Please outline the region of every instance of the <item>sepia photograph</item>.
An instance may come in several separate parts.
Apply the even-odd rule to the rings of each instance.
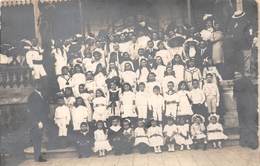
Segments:
[[[258,101],[260,70],[257,65],[260,58],[260,0],[0,0],[0,166],[259,166],[260,162],[260,105]]]

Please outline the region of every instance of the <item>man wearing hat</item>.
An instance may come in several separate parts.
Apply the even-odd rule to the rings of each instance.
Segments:
[[[253,35],[253,29],[251,24],[248,20],[245,12],[241,10],[236,10],[232,16],[232,19],[230,25],[228,29],[228,33],[231,38],[231,40],[233,43],[233,56],[232,61],[237,59],[238,62],[233,64],[237,64],[237,70],[243,70],[243,72],[246,76],[250,76],[250,70],[251,54],[251,49],[253,41],[254,36]]]

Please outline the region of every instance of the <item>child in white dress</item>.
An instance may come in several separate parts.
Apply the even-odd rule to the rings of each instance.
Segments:
[[[177,91],[177,86],[179,82],[178,81],[175,77],[175,76],[172,66],[167,66],[166,69],[166,71],[165,71],[163,80],[161,81],[162,83],[163,94],[166,94],[164,93],[168,92],[168,88],[167,87],[169,82],[172,82],[174,86],[174,90]]]
[[[207,127],[207,133],[208,141],[213,143],[213,147],[215,148],[219,147],[217,148],[222,148],[222,141],[228,139],[228,137],[223,133],[223,129],[222,124],[221,124],[217,121],[219,121],[219,116],[215,114],[211,114],[208,119],[209,119],[209,123]]]
[[[175,151],[175,135],[176,135],[178,131],[177,126],[178,125],[174,124],[174,120],[173,117],[168,117],[167,119],[167,123],[164,127],[163,134],[164,134],[165,142],[166,143],[168,147],[168,151],[171,152]]]
[[[106,81],[106,72],[105,68],[103,68],[102,64],[98,64],[96,70],[94,74],[95,88],[97,89],[101,89],[106,95],[107,90]]]
[[[58,99],[57,104],[58,102],[58,106],[55,110],[54,120],[56,125],[58,126],[59,130],[59,131],[58,135],[61,136],[67,136],[67,126],[69,125],[71,118],[69,107],[65,105],[64,101],[61,97],[61,99]]]
[[[165,105],[163,96],[161,95],[160,94],[160,88],[157,86],[156,85],[153,89],[153,93],[149,98],[148,103],[149,101],[148,105],[149,111],[152,111],[152,118],[160,122],[162,122],[162,115],[165,109]]]
[[[185,81],[181,81],[179,84],[178,89],[180,90],[177,93],[179,100],[179,105],[177,113],[177,116],[182,116],[191,117],[189,116],[193,115],[192,107],[191,106],[191,102],[189,96],[188,86],[186,82]]]
[[[162,127],[161,127],[157,125],[157,121],[154,119],[151,120],[151,125],[148,129],[148,132],[147,133],[149,138],[150,146],[154,148],[154,152],[156,153],[160,153],[162,152],[161,147],[162,146],[164,145],[163,140],[163,136]]]
[[[69,73],[69,68],[67,66],[63,66],[61,70],[62,70],[62,74],[57,77],[57,83],[58,81],[60,91],[65,91],[63,90],[67,87],[72,87],[71,79],[71,75]]]
[[[77,97],[76,100],[75,105],[72,109],[71,113],[73,126],[73,130],[77,131],[80,130],[80,126],[82,122],[90,122],[91,120],[91,110],[88,110],[84,103],[83,99],[81,97]]]
[[[204,92],[206,97],[206,107],[208,108],[208,112],[211,114],[217,113],[217,108],[219,105],[220,96],[218,87],[213,81],[213,75],[209,73],[208,73],[206,77],[207,77],[206,83],[204,84],[203,89]]]
[[[128,62],[124,64],[124,69],[121,75],[122,77],[123,82],[125,83],[129,83],[133,89],[135,89],[137,80],[136,72],[134,72],[133,65],[132,67],[131,63],[128,63]]]
[[[81,66],[77,64],[76,66],[75,64],[74,70],[74,74],[72,76],[71,80],[71,84],[73,88],[73,92],[76,96],[79,93],[78,90],[79,85],[81,84],[85,84],[86,80],[86,77]]]
[[[180,145],[180,150],[184,150],[184,147],[185,145],[188,150],[192,149],[190,147],[190,145],[193,143],[191,137],[190,133],[190,129],[189,125],[188,120],[184,120],[186,119],[182,117],[180,118],[179,119],[179,124],[177,126],[178,132],[175,137],[176,143],[176,144]]]
[[[179,83],[180,82],[184,80],[184,73],[185,69],[184,64],[182,60],[180,55],[179,54],[175,54],[177,55],[174,55],[174,59],[172,60],[173,70],[175,74],[175,77],[177,81],[177,86]]]
[[[108,139],[107,131],[104,125],[104,122],[102,121],[97,121],[96,125],[97,127],[97,128],[94,133],[95,142],[94,145],[94,152],[99,152],[99,157],[105,156],[107,154],[105,153],[112,150],[111,144],[110,146]]]
[[[198,114],[194,114],[192,118],[191,132],[192,140],[193,138],[194,148],[197,149],[198,149],[199,144],[203,144],[203,149],[206,150],[207,146],[207,142],[206,133],[205,135],[206,130],[205,125],[204,126],[205,121],[204,117]]]
[[[141,58],[140,63],[140,68],[138,69],[136,73],[137,77],[137,81],[140,83],[141,82],[147,82],[147,78],[149,73],[150,73],[150,69],[148,68],[147,59],[143,58]]]
[[[171,117],[176,118],[177,114],[177,108],[179,103],[179,99],[177,93],[175,91],[171,90],[169,90],[164,96],[165,104],[166,108],[165,115],[167,117]]]
[[[124,83],[123,85],[123,89],[121,97],[120,95],[121,107],[121,117],[124,118],[128,118],[130,119],[132,124],[135,125],[136,123],[137,114],[135,108],[135,95],[132,91],[131,85],[129,83]]]
[[[94,111],[93,116],[93,120],[98,121],[106,121],[109,116],[108,112],[106,108],[107,108],[107,100],[102,90],[101,89],[97,89],[96,92],[96,96],[93,101],[93,107]]]
[[[161,88],[162,90],[161,85],[161,84],[158,80],[157,82],[157,77],[155,73],[151,72],[148,74],[146,86],[146,91],[147,95],[152,95],[153,93],[153,88],[156,86],[158,86],[160,91],[159,93],[161,93]]]
[[[93,73],[91,71],[87,71],[86,74],[85,89],[86,87],[87,91],[92,97],[93,99],[95,96],[95,92],[97,88],[96,87],[96,82],[95,82]]]
[[[148,96],[146,92],[145,91],[145,83],[141,82],[140,82],[138,86],[138,90],[136,94],[135,101],[136,107],[138,114],[138,118],[141,119],[147,120],[148,103]]]
[[[144,154],[148,152],[149,148],[149,142],[147,132],[145,128],[145,121],[143,119],[139,119],[138,121],[138,125],[136,129],[134,131],[134,135],[135,141],[134,145],[137,149],[140,152],[138,153]]]
[[[157,68],[153,69],[153,71],[156,75],[158,81],[162,81],[164,76],[164,74],[166,70],[166,66],[163,64],[162,57],[156,57],[155,62],[156,60],[156,67]]]
[[[200,81],[200,86],[202,85],[201,83],[202,79],[202,75],[200,70],[196,67],[195,66],[195,62],[192,60],[191,60],[187,62],[188,64],[187,63],[187,68],[185,70],[184,77],[185,81],[187,81],[189,88],[192,89],[192,82],[195,78],[196,79]]]

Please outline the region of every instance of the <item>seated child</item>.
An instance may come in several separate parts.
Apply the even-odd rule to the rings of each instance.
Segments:
[[[175,137],[176,143],[176,144],[180,145],[180,150],[184,150],[184,147],[185,145],[188,150],[192,149],[190,147],[190,145],[193,143],[190,135],[189,124],[187,119],[186,121],[184,117],[177,117],[178,121],[177,130],[178,132]]]
[[[138,121],[138,125],[136,129],[134,130],[134,134],[135,140],[134,145],[137,149],[140,152],[138,153],[144,154],[148,152],[149,148],[149,142],[147,134],[145,127],[145,121],[143,119],[139,119]]]
[[[206,129],[204,124],[205,120],[204,117],[198,114],[194,114],[192,118],[191,133],[191,134],[195,148],[196,149],[198,149],[198,146],[201,142],[204,145],[203,148],[205,151],[207,146],[207,141],[205,131]]]
[[[215,148],[219,147],[217,148],[222,148],[222,141],[228,139],[228,137],[223,133],[223,129],[222,124],[221,124],[218,122],[219,118],[219,116],[215,114],[211,114],[209,117],[209,123],[207,127],[207,133],[208,141],[213,143],[213,147]]]
[[[122,146],[123,142],[122,140],[123,134],[123,130],[120,124],[120,118],[118,117],[113,117],[112,121],[112,125],[108,130],[108,136],[110,144],[111,145],[112,145],[115,155],[121,155],[122,153]]]
[[[175,123],[174,125],[174,121],[173,117],[168,117],[167,120],[167,124],[165,126],[163,131],[165,139],[165,143],[166,143],[168,147],[168,151],[170,152],[174,152],[175,150],[175,136],[177,133],[177,127]]]
[[[132,128],[131,127],[131,121],[128,119],[124,119],[123,122],[123,129],[122,144],[121,149],[124,154],[128,154],[132,153],[134,140],[134,132]]]
[[[149,138],[150,146],[154,148],[154,152],[156,153],[160,153],[162,152],[161,147],[162,146],[164,145],[163,140],[163,136],[162,127],[161,127],[157,125],[157,121],[155,119],[151,119],[151,125],[148,129],[148,132],[147,133]]]
[[[80,131],[75,132],[74,139],[74,143],[75,141],[77,151],[79,155],[79,158],[85,158],[90,157],[93,152],[92,149],[94,141],[93,136],[93,135],[90,131],[88,123],[84,122],[83,121],[80,125]]]
[[[107,136],[107,131],[105,127],[104,122],[99,120],[96,124],[97,128],[95,132],[94,133],[95,142],[94,147],[94,152],[99,152],[99,157],[105,156],[108,151],[112,150],[112,148],[108,141]]]

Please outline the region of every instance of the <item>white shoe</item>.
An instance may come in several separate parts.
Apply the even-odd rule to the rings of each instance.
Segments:
[[[180,150],[183,151],[184,150],[184,146],[182,145],[181,144]]]
[[[187,146],[187,150],[191,150],[190,146],[188,144]]]

